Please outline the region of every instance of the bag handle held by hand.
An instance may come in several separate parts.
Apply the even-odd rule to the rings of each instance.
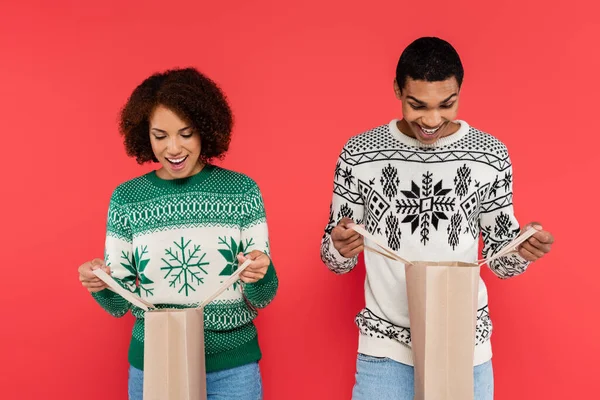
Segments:
[[[498,258],[506,255],[512,252],[517,251],[517,246],[518,246],[527,240],[532,236],[538,231],[535,227],[531,227],[525,231],[520,233],[516,238],[502,248],[502,249],[492,256],[485,259],[481,259],[477,260],[479,266],[486,264]]]
[[[99,268],[92,271],[97,277],[107,284],[110,289],[121,296],[134,305],[146,311],[147,311],[156,307],[152,304],[142,299],[138,296],[122,287],[109,275],[104,271]]]
[[[382,251],[373,248],[365,244],[365,249],[379,254],[390,259],[401,262],[407,265],[414,265],[413,263],[402,258],[394,251],[381,242],[360,225],[353,224],[348,227],[354,230],[365,238],[376,244]],[[512,241],[505,246],[498,252],[492,256],[485,259],[480,259],[472,265],[477,266],[481,266],[507,254],[516,250],[516,247],[524,242],[539,230],[535,229],[537,228],[531,227],[524,232],[523,232]]]
[[[115,292],[134,305],[146,311],[156,308],[153,304],[148,302],[131,292],[123,288],[109,275],[100,268],[92,271],[96,276],[108,285],[109,289]],[[230,278],[223,283],[214,293],[202,302],[197,308],[202,308],[212,301],[228,288],[235,283],[238,279],[239,274],[249,266],[252,260],[248,259],[230,276]]]
[[[203,301],[200,304],[197,309],[203,308],[204,307],[215,299],[238,280],[239,274],[243,271],[251,264],[252,260],[248,259],[242,263],[234,273],[211,295]]]
[[[394,251],[381,242],[373,235],[369,233],[366,229],[359,225],[355,224],[350,224],[349,228],[354,230],[365,238],[374,243],[384,251],[382,252],[366,245],[365,244],[365,249],[372,251],[390,259],[401,262],[408,265],[414,264],[402,258]]]

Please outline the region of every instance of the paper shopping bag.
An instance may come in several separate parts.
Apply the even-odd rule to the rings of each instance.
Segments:
[[[206,400],[206,380],[204,334],[204,307],[237,281],[239,274],[250,264],[250,260],[246,260],[223,285],[196,308],[178,309],[157,309],[136,295],[124,289],[106,273],[100,269],[93,271],[97,276],[109,285],[109,288],[116,292],[135,305],[145,310],[144,381],[143,396],[145,400]]]
[[[406,280],[414,367],[415,399],[430,400],[471,400],[474,394],[473,366],[476,331],[476,316],[477,312],[480,268],[477,264],[457,263],[435,263],[414,262],[406,266]]]
[[[493,256],[477,263],[453,262],[406,261],[359,225],[352,225],[353,229],[365,237],[365,249],[402,263],[405,267],[414,371],[415,400],[474,400],[474,383],[473,370],[480,269],[481,265],[507,254],[536,232],[535,228],[529,229]],[[376,244],[380,250],[369,246],[370,242]]]
[[[186,400],[206,400],[206,379],[204,341],[204,327],[203,308],[177,310],[173,309],[152,311],[145,314],[144,375],[144,400],[173,400],[177,399]]]

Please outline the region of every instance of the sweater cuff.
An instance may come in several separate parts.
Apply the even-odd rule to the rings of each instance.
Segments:
[[[263,277],[264,278],[262,278],[256,282],[250,283],[245,284],[245,290],[255,290],[261,287],[262,286],[266,285],[273,281],[276,277],[276,274],[273,263],[271,260],[267,270],[267,271]]]
[[[358,258],[358,256],[357,256],[350,258],[344,257],[335,247],[332,239],[330,239],[329,242],[329,252],[335,259],[338,263],[345,264],[352,263],[350,264],[355,264]]]
[[[114,298],[117,294],[114,292],[108,289],[103,289],[102,291],[96,292],[91,293],[92,297],[97,301],[102,300],[110,300]]]
[[[277,291],[278,283],[277,275],[272,261],[271,262],[264,277],[258,281],[253,283],[243,283],[243,292],[248,301],[255,307],[262,308],[269,304],[273,299]]]

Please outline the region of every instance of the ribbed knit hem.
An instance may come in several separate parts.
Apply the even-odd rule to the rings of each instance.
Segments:
[[[236,367],[259,361],[263,357],[260,350],[257,335],[252,340],[238,347],[225,352],[214,354],[206,355],[206,372],[212,372]],[[130,364],[137,369],[142,370],[144,366],[144,344],[132,337],[130,344],[128,358]]]
[[[143,342],[141,342],[132,337],[129,348],[128,356],[128,360],[131,365],[136,369],[143,370],[144,360],[144,346]]]
[[[257,335],[254,339],[239,347],[226,352],[219,353],[210,355],[206,355],[206,368],[207,372],[212,372],[236,367],[259,361],[262,357],[258,342]]]
[[[414,365],[412,349],[406,345],[400,343],[396,341],[388,339],[380,339],[361,334],[359,334],[359,341],[358,352],[364,354],[376,357],[386,357],[403,364],[412,366]],[[491,342],[489,340],[481,344],[475,346],[474,359],[474,366],[480,365],[490,360],[492,356]]]

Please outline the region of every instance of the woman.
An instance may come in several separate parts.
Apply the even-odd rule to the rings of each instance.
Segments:
[[[212,165],[211,160],[223,157],[229,146],[232,124],[232,116],[226,98],[215,83],[194,69],[189,68],[152,75],[135,89],[121,113],[120,128],[128,155],[135,157],[138,163],[159,162],[160,168],[119,185],[112,194],[108,214],[105,259],[86,262],[79,269],[80,280],[100,305],[113,316],[121,317],[131,310],[136,319],[129,349],[129,399],[142,399],[143,379],[144,312],[108,289],[91,271],[101,267],[126,288],[159,307],[193,307],[212,292],[248,258],[254,261],[240,275],[241,283],[234,285],[205,309],[205,338],[208,399],[262,399],[262,388],[258,362],[261,357],[255,325],[256,309],[265,307],[275,296],[278,285],[276,273],[268,253],[269,246],[267,226],[261,193],[255,182],[244,175]]]

